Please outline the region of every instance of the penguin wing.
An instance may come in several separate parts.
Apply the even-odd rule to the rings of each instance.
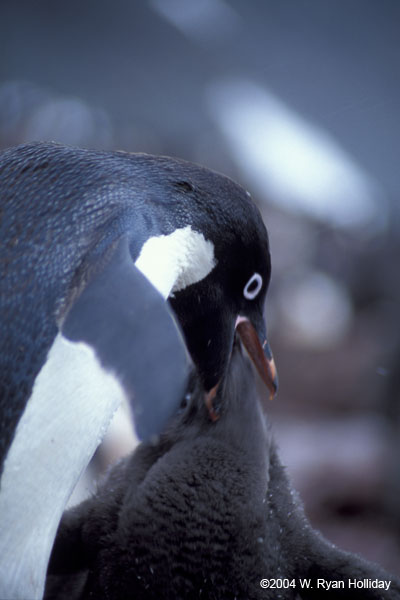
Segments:
[[[87,284],[68,312],[61,329],[63,336],[72,342],[83,342],[93,350],[103,370],[117,380],[129,401],[136,431],[139,439],[146,439],[160,432],[167,420],[179,404],[186,386],[189,364],[189,359],[181,333],[162,296],[135,266],[129,251],[129,241],[127,235],[119,240],[109,261]]]

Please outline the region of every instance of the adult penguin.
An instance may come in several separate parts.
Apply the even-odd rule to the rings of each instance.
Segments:
[[[0,352],[0,598],[41,598],[48,556],[61,513],[81,471],[85,468],[119,403],[125,398],[131,405],[136,432],[144,440],[157,433],[175,409],[185,386],[188,361],[180,332],[164,300],[169,299],[208,394],[209,410],[212,415],[212,398],[229,360],[235,328],[240,331],[256,364],[273,393],[276,381],[262,313],[270,275],[270,262],[267,234],[259,213],[245,191],[229,179],[198,166],[170,158],[136,154],[89,151],[48,143],[34,143],[4,151],[0,156],[1,239]]]
[[[62,519],[50,561],[46,600],[85,600],[93,597],[108,600],[181,600],[195,598],[218,600],[248,599],[317,600],[321,598],[363,600],[397,600],[400,596],[400,580],[377,566],[332,545],[311,527],[280,463],[275,445],[256,392],[253,374],[238,345],[234,349],[227,375],[213,400],[220,419],[213,422],[203,402],[204,392],[195,377],[191,383],[178,416],[168,425],[157,444],[142,443],[133,454],[114,466],[94,497],[65,513]]]

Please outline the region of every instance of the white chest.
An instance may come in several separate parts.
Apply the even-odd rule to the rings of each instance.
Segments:
[[[92,349],[84,343],[72,343],[59,334],[54,342],[47,359],[36,380],[31,397],[17,427],[14,439],[6,460],[1,481],[0,506],[0,525],[0,598],[15,599],[37,599],[42,597],[48,560],[59,521],[68,499],[77,481],[101,440],[115,411],[124,396],[122,388],[113,376],[102,369]]]

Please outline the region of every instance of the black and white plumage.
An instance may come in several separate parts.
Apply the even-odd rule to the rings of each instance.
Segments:
[[[214,398],[220,418],[213,423],[204,405],[201,387],[196,383],[191,387],[188,404],[163,433],[157,445],[142,443],[133,454],[113,468],[95,496],[67,512],[61,522],[50,562],[46,600],[82,600],[92,598],[108,600],[178,600],[204,597],[210,600],[309,599],[329,598],[363,600],[394,600],[400,598],[400,580],[377,566],[332,545],[311,527],[280,463],[275,445],[261,409],[251,371],[239,348],[235,347],[228,374]],[[390,580],[389,591],[347,588],[348,579],[366,579]],[[296,588],[261,589],[260,580],[268,578],[295,581]],[[326,590],[317,587],[317,579],[346,582],[346,588]],[[310,588],[301,589],[299,579],[310,580]]]
[[[0,595],[15,598],[40,598],[50,549],[61,513],[78,477],[90,459],[119,403],[125,398],[131,405],[136,432],[143,440],[160,431],[169,416],[175,411],[186,384],[189,363],[179,325],[206,389],[216,388],[226,368],[236,327],[241,332],[271,391],[275,388],[273,363],[268,347],[262,311],[271,272],[267,234],[260,215],[245,191],[231,180],[198,166],[165,157],[81,150],[48,143],[35,143],[3,151],[0,156],[1,245],[0,264],[0,475]],[[174,311],[164,302],[168,298]]]

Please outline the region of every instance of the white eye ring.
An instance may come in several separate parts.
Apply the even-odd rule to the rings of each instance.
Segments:
[[[257,273],[254,273],[245,286],[243,292],[244,297],[249,300],[253,300],[259,293],[262,287],[263,281],[261,275]],[[252,286],[254,289],[249,290]],[[256,285],[254,287],[254,282]]]

